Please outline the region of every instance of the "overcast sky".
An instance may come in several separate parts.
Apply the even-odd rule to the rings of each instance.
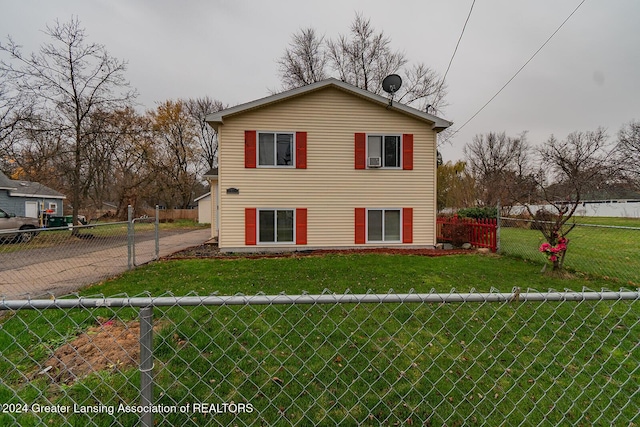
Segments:
[[[42,30],[57,19],[65,22],[75,15],[86,29],[89,41],[104,44],[112,56],[128,61],[127,78],[138,91],[141,108],[152,109],[157,103],[170,99],[210,96],[232,106],[269,95],[269,90],[280,87],[276,63],[296,30],[312,26],[328,38],[346,34],[357,11],[370,19],[374,28],[384,31],[391,39],[393,48],[403,50],[411,62],[421,62],[444,74],[472,4],[472,0],[440,1],[338,0],[311,1],[293,0],[236,1],[214,0],[58,0],[54,1],[0,0],[0,34],[5,42],[9,34],[30,53],[47,40]],[[445,161],[462,158],[462,148],[474,135],[496,130],[514,136],[527,129],[533,143],[544,141],[552,134],[561,139],[573,131],[589,131],[603,125],[613,139],[622,125],[640,116],[640,0],[586,0],[556,35],[506,88],[481,112],[441,148]],[[578,0],[477,0],[447,78],[449,105],[441,116],[454,122],[454,130],[463,125],[514,75],[582,1]]]

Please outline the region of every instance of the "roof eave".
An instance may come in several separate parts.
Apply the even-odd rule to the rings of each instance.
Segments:
[[[39,198],[60,199],[66,199],[66,196],[62,195],[40,194],[19,193],[15,192],[10,192],[9,196],[16,197],[24,197]]]
[[[264,107],[271,104],[330,86],[358,95],[370,101],[393,110],[395,110],[432,124],[432,129],[439,133],[453,124],[453,123],[406,105],[398,103],[389,103],[388,99],[384,97],[333,78],[325,80],[300,87],[229,108],[206,116],[205,121],[217,131],[219,126],[223,124],[224,118],[232,115],[246,112],[255,109]]]

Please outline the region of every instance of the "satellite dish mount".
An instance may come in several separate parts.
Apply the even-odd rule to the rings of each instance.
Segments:
[[[383,90],[391,95],[388,107],[391,107],[395,94],[400,88],[402,84],[402,80],[400,76],[396,74],[391,74],[384,78],[382,84]]]

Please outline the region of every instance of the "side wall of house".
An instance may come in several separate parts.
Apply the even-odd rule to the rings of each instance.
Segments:
[[[9,196],[7,190],[0,190],[0,208],[9,213],[15,213],[16,215],[20,215],[24,212],[24,207],[22,207],[20,212],[16,211],[18,207],[15,198]]]
[[[212,198],[210,194],[208,197],[203,198],[198,201],[198,223],[205,224],[212,224]]]
[[[63,216],[63,200],[57,199],[27,197],[9,196],[7,190],[0,190],[0,208],[9,213],[13,213],[18,216],[26,216],[26,202],[30,202],[37,203],[39,213],[42,203],[44,203],[44,210],[48,209],[50,203],[56,204],[57,208],[56,216]]]
[[[413,208],[411,246],[429,246],[435,244],[436,167],[435,162],[436,134],[428,124],[335,88],[326,88],[290,100],[228,118],[219,129],[220,233],[220,249],[234,250],[245,248],[245,208],[307,208],[307,247],[355,247],[355,208]],[[307,168],[245,168],[245,134],[246,130],[282,132],[307,132]],[[354,164],[354,133],[413,134],[413,169],[355,169]],[[228,188],[238,189],[237,194],[227,193]],[[277,244],[282,248],[293,247],[297,245]],[[251,249],[261,250],[259,244]]]

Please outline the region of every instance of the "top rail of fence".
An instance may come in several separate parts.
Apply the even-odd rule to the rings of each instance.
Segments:
[[[640,230],[640,227],[619,226],[609,225],[590,224],[580,223],[575,223],[576,227],[577,226],[584,227],[616,229],[637,230]],[[506,220],[522,222],[527,222],[532,223],[536,221],[536,220],[518,218],[506,217],[500,217],[500,220]],[[555,224],[555,221],[538,221],[536,222],[545,224]],[[574,223],[571,223],[568,225],[573,225]]]
[[[43,299],[19,300],[0,300],[0,310],[49,309],[102,308],[106,307],[115,308],[128,307],[132,308],[186,306],[268,305],[361,304],[398,303],[419,303],[514,302],[589,301],[612,300],[640,300],[640,290],[600,291],[577,292],[579,291],[546,292],[528,291],[524,293],[515,288],[512,292],[468,293],[415,293],[361,294],[283,295],[262,295],[248,296],[244,295],[224,296],[192,296],[109,298]]]
[[[119,225],[125,225],[129,223],[126,221],[121,221],[117,222],[104,222],[91,224],[81,225],[67,225],[56,227],[43,227],[34,229],[12,230],[0,230],[0,235],[11,235],[21,233],[29,233],[38,232],[36,233],[51,231],[62,231],[74,229],[90,229],[98,227],[112,226]],[[139,221],[142,220],[148,219],[146,218],[135,219]]]

